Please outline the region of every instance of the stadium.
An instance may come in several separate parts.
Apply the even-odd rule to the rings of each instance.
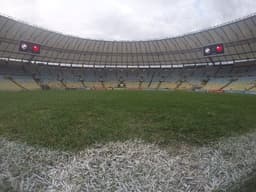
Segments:
[[[112,41],[87,39],[66,35],[35,26],[4,16],[0,16],[0,96],[1,104],[0,119],[1,153],[0,164],[0,190],[7,191],[219,191],[228,191],[238,184],[248,182],[243,178],[255,178],[256,136],[255,132],[256,126],[256,15],[254,14],[218,26],[172,38],[144,41]]]
[[[157,90],[179,90],[229,92],[240,92],[255,93],[256,89],[255,78],[256,71],[255,66],[255,29],[256,17],[254,15],[243,19],[217,27],[195,33],[174,38],[151,41],[124,42],[112,41],[104,41],[90,40],[67,36],[35,27],[1,16],[1,90],[24,90],[47,89],[116,89],[120,88],[127,89],[144,90],[148,89]],[[36,54],[19,51],[19,45],[21,41],[37,43],[40,47],[40,54]],[[203,52],[204,47],[220,43],[221,49],[225,49],[224,54],[205,55]]]

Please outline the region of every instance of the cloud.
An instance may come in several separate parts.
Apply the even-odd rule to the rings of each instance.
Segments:
[[[197,30],[210,27],[256,12],[256,0],[231,0],[227,1],[219,0],[142,0],[85,0],[14,0],[0,0],[0,12],[26,22],[52,30],[58,31],[63,33],[86,38],[112,40],[137,40],[158,39],[175,36]]]

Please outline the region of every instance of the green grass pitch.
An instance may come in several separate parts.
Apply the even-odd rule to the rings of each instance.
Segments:
[[[131,139],[141,139],[147,142],[152,142],[161,145],[168,145],[174,142],[184,142],[190,144],[201,145],[215,140],[221,137],[233,136],[256,130],[256,96],[248,95],[213,94],[178,92],[131,91],[35,91],[33,92],[0,92],[0,135],[11,140],[17,140],[24,141],[30,144],[48,147],[53,149],[70,150],[79,150],[92,144],[97,143],[105,143],[111,141],[123,141]]]

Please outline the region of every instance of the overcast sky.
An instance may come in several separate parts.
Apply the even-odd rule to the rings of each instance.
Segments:
[[[111,40],[140,40],[157,39],[175,36],[213,26],[239,18],[256,12],[256,0],[0,0],[0,13],[32,24],[63,33],[87,38]]]

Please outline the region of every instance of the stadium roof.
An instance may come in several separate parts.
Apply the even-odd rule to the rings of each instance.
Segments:
[[[145,41],[103,41],[80,38],[61,34],[27,24],[4,16],[0,16],[0,58],[42,62],[52,64],[66,64],[92,66],[162,66],[211,63],[217,63],[235,61],[256,59],[256,15],[251,15],[245,18],[213,28],[177,37],[159,40]],[[38,55],[24,53],[19,51],[19,44],[21,40],[41,44],[41,53]],[[225,47],[225,54],[213,56],[211,58],[203,56],[203,47],[217,43],[223,43]]]

